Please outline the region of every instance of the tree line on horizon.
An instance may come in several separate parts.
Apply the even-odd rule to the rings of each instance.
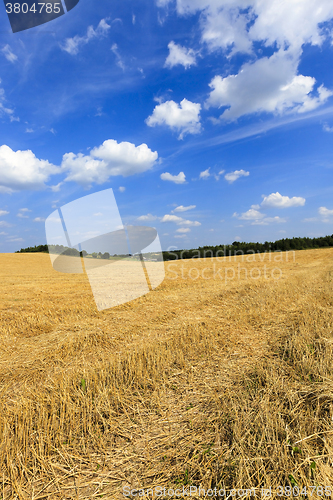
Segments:
[[[310,237],[300,237],[286,238],[271,242],[266,241],[263,243],[255,242],[241,242],[235,241],[230,245],[203,246],[196,249],[183,250],[163,251],[163,261],[196,258],[232,256],[254,253],[260,253],[282,251],[290,251],[310,249],[315,249],[329,247],[333,247],[333,233],[331,236],[308,238]],[[65,247],[61,245],[50,246],[50,248],[54,253],[75,256],[86,256],[89,254],[84,250],[81,252],[73,248]],[[14,253],[49,253],[49,246],[47,245],[40,245],[22,249]],[[92,258],[98,258],[109,259],[110,255],[107,251],[103,254],[100,252],[91,254]],[[117,255],[117,257],[127,257],[131,254],[125,255]]]

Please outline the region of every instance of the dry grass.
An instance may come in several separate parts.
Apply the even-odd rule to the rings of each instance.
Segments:
[[[155,291],[130,303],[99,313],[96,309],[86,275],[62,275],[51,268],[48,255],[36,254],[0,255],[1,298],[0,417],[0,499],[62,499],[123,498],[122,487],[145,488],[157,486],[198,485],[203,487],[250,488],[272,487],[273,493],[279,485],[333,485],[333,387],[332,382],[333,324],[333,249],[296,252],[295,262],[283,253],[283,262],[244,262],[212,259],[166,263],[167,278]],[[245,270],[238,272],[238,263],[249,272],[253,267],[269,269],[265,278],[247,280]],[[236,270],[236,278],[225,283],[215,271],[227,266]],[[273,267],[280,267],[284,276],[279,280],[271,279]],[[193,280],[188,278],[189,268],[198,268],[200,278]]]

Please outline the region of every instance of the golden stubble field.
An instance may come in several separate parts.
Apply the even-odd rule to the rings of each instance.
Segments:
[[[121,499],[128,490],[159,487],[174,488],[195,488],[253,489],[258,497],[262,488],[271,488],[272,496],[278,498],[278,487],[333,486],[333,389],[332,378],[333,330],[333,248],[288,253],[259,255],[249,263],[244,257],[165,262],[166,279],[155,291],[126,304],[98,313],[86,275],[62,275],[53,270],[47,254],[0,254],[1,292],[0,411],[0,499]],[[319,489],[312,494],[312,498],[329,497]]]

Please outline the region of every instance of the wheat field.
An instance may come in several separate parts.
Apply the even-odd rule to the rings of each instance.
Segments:
[[[48,254],[0,254],[1,291],[0,418],[0,499],[38,500],[43,499],[124,499],[124,488],[134,490],[161,487],[252,489],[258,497],[262,488],[271,488],[273,498],[280,498],[277,487],[333,486],[333,386],[332,382],[333,326],[333,248],[263,255],[247,260],[242,257],[165,262],[166,278],[157,289],[129,303],[98,313],[86,275],[68,275],[53,271]],[[323,498],[320,489],[313,492],[312,498]]]

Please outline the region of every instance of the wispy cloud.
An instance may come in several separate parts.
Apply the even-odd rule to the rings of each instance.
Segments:
[[[106,19],[102,19],[95,30],[92,25],[88,27],[86,35],[82,36],[76,35],[72,38],[67,38],[62,45],[60,44],[61,49],[65,51],[71,55],[77,55],[81,47],[87,44],[92,40],[97,38],[97,39],[105,37],[108,33],[111,27],[106,21]]]
[[[0,50],[9,62],[14,63],[17,61],[18,57],[13,53],[9,44],[7,44]]]
[[[125,68],[125,65],[121,56],[120,55],[118,48],[118,45],[115,43],[114,43],[111,48],[111,50],[114,54],[116,57],[116,62],[117,66],[119,66],[124,72]]]
[[[196,207],[196,205],[185,206],[181,205],[179,206],[178,206],[171,212],[184,212],[195,209]]]

